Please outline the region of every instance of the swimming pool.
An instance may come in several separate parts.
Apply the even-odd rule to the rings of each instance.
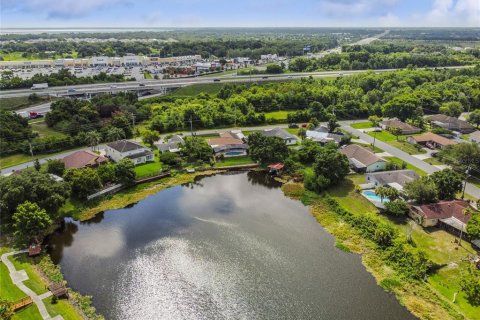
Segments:
[[[382,200],[381,197],[374,192],[376,191],[370,190],[366,190],[362,192],[362,195],[372,202],[376,202],[385,203],[391,201],[386,197],[384,197],[382,202]]]

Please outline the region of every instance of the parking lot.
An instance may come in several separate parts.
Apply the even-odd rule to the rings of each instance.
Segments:
[[[136,66],[123,66],[117,67],[100,66],[96,67],[86,67],[66,68],[73,74],[78,77],[89,77],[98,75],[103,72],[109,75],[123,75],[127,78],[135,78],[137,81],[145,79],[144,72],[149,71],[153,78],[156,74],[160,79],[163,77],[161,71],[162,68],[158,66],[148,66],[144,67]],[[48,74],[56,73],[62,69],[59,67],[52,67],[50,68],[36,68],[14,69],[6,69],[0,70],[2,72],[9,70],[13,72],[15,77],[17,76],[24,80],[32,78],[36,74]]]

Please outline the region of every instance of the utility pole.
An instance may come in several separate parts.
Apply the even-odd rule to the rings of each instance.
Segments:
[[[29,143],[29,148],[32,159],[34,157],[33,153],[33,149],[30,140]]]
[[[469,178],[469,172],[471,168],[470,165],[465,172],[465,179],[462,193],[462,197],[460,198],[464,199],[466,186],[468,178]]]
[[[194,136],[193,131],[193,123],[192,116],[190,116],[190,121],[189,119],[190,125],[190,129],[192,138]]]

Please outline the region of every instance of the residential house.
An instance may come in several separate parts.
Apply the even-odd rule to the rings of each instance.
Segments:
[[[388,171],[367,173],[366,178],[366,182],[373,188],[380,186],[389,186],[398,190],[401,191],[406,184],[410,182],[419,178],[418,174],[412,170],[394,170],[392,171]]]
[[[411,125],[403,122],[396,118],[392,118],[394,119],[390,119],[382,121],[379,124],[382,129],[390,131],[398,130],[399,133],[403,135],[409,134],[413,134],[421,132],[421,129]]]
[[[468,201],[462,200],[452,200],[450,201],[440,201],[436,203],[419,205],[410,205],[409,216],[416,222],[424,227],[439,226],[443,227],[450,231],[457,233],[466,232],[466,226],[472,214],[467,214],[466,209],[468,208],[473,211],[475,210]]]
[[[475,143],[480,144],[480,131],[478,130],[470,134],[469,139],[471,142]]]
[[[119,140],[114,142],[106,144],[106,155],[114,161],[116,162],[121,160],[125,158],[131,159],[135,164],[140,164],[155,160],[154,159],[154,155],[151,149],[137,143],[127,140]]]
[[[339,133],[331,133],[322,131],[324,130],[318,129],[320,130],[307,130],[306,133],[306,139],[308,139],[314,141],[318,143],[323,144],[330,142],[337,144],[335,145],[339,145],[344,135]]]
[[[344,147],[340,150],[341,153],[347,156],[351,167],[354,171],[361,172],[369,172],[382,171],[386,169],[386,164],[387,162],[383,159],[377,156],[372,152],[360,146],[355,144],[351,144]]]
[[[91,151],[87,150],[81,150],[73,153],[67,156],[62,159],[66,169],[73,168],[95,167],[108,162],[107,158]]]
[[[436,149],[440,148],[440,149],[448,145],[453,145],[458,143],[454,141],[439,135],[435,134],[431,132],[428,132],[421,135],[415,136],[409,136],[406,141],[412,144],[417,144],[431,148],[436,148]]]
[[[160,152],[171,152],[175,153],[180,151],[180,145],[184,143],[184,139],[181,136],[177,135],[173,135],[170,139],[164,140],[160,140],[154,143],[154,145],[158,148]]]
[[[244,141],[244,134],[237,130],[233,130],[235,131],[221,132],[219,138],[208,139],[207,142],[213,150],[215,156],[234,157],[239,156],[243,156],[247,155],[248,145]]]
[[[473,132],[476,129],[472,125],[465,121],[457,118],[441,114],[437,114],[435,115],[427,116],[426,119],[431,122],[433,126],[442,128],[447,129],[453,131],[457,131],[464,134]]]
[[[266,129],[261,132],[263,136],[272,137],[278,137],[282,139],[286,144],[287,145],[294,145],[297,143],[298,139],[295,135],[291,134],[285,130],[277,127],[278,128]]]

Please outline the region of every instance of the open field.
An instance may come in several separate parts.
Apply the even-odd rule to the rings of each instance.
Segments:
[[[213,94],[217,94],[223,86],[223,84],[221,83],[211,83],[207,84],[195,84],[180,88],[175,91],[170,95],[173,96],[193,96],[197,95],[201,93]]]
[[[367,132],[367,134],[394,147],[395,147],[411,155],[416,154],[421,154],[426,152],[422,149],[418,149],[406,141],[406,136],[400,136],[398,137],[389,132],[384,130],[380,132]]]
[[[160,172],[162,168],[162,164],[157,160],[159,159],[155,159],[155,161],[135,166],[135,172],[137,176],[137,178],[141,178],[154,175],[159,173]]]
[[[412,170],[416,172],[421,176],[426,176],[427,174],[427,173],[420,169],[414,166],[409,163],[406,163],[406,169]],[[396,157],[384,157],[385,161],[386,160],[400,165],[405,162]]]
[[[52,136],[62,138],[67,136],[63,133],[50,128],[46,124],[43,119],[41,120],[37,120],[30,122],[31,128],[32,126],[32,131],[36,132],[38,133],[40,137]]]
[[[0,98],[0,110],[5,110],[12,111],[25,108],[42,104],[47,102],[50,101],[50,97],[38,96],[36,100],[31,100],[27,97],[16,97]]]
[[[269,112],[265,113],[265,117],[268,123],[269,120],[284,121],[285,121],[286,123],[288,114],[294,112],[292,111],[272,111],[274,112]]]
[[[365,122],[360,122],[351,124],[351,127],[357,129],[362,129],[371,128],[373,127],[371,123],[372,122],[367,121]]]
[[[239,157],[234,157],[226,158],[222,161],[220,161],[216,162],[215,167],[223,167],[241,165],[251,164],[256,163],[248,156],[243,156]]]

